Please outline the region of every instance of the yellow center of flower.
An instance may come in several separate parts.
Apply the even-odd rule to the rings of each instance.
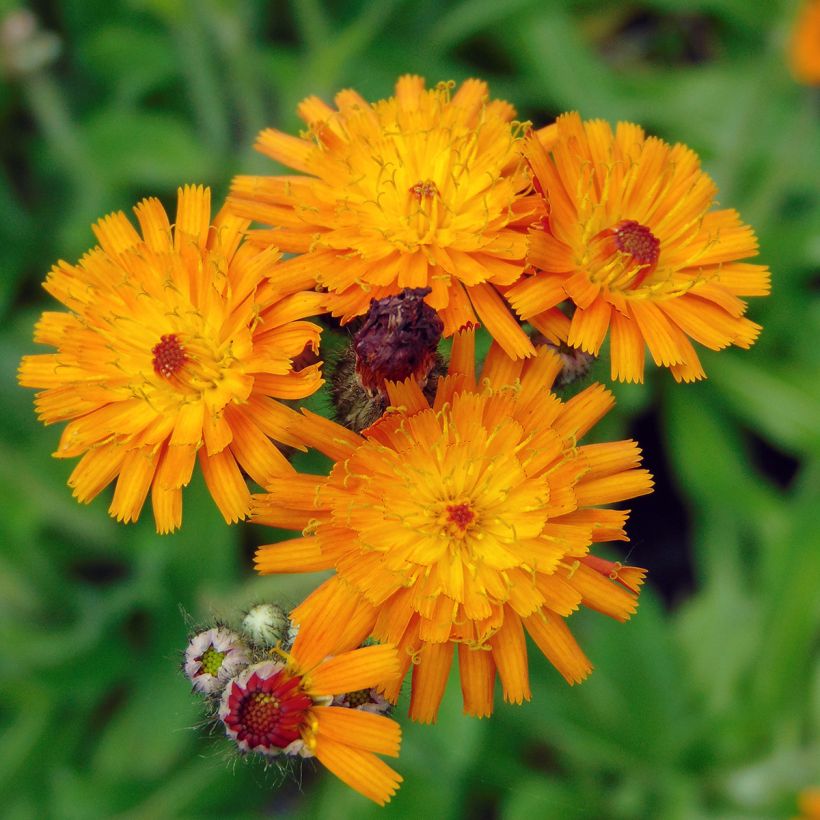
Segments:
[[[262,732],[277,724],[280,713],[280,700],[273,695],[262,692],[253,692],[248,696],[244,706],[244,720],[250,731]]]
[[[344,694],[344,699],[350,708],[355,708],[372,702],[371,689],[362,689]]]
[[[411,194],[419,201],[426,198],[430,198],[438,195],[438,189],[435,182],[429,179],[427,180],[418,182],[409,189]]]
[[[152,369],[157,378],[135,389],[144,395],[148,395],[157,407],[167,412],[180,401],[205,400],[212,409],[218,410],[233,399],[243,397],[234,395],[242,372],[232,339],[220,344],[206,328],[202,317],[192,313],[177,323],[176,332],[160,334],[160,340],[150,349]],[[144,369],[139,370],[140,375],[145,375]]]

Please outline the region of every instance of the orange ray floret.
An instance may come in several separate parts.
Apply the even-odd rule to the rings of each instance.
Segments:
[[[281,163],[309,176],[239,176],[233,180],[231,206],[237,214],[274,227],[254,233],[256,241],[273,243],[282,250],[302,255],[284,264],[314,273],[319,284],[330,292],[329,308],[345,322],[366,312],[371,300],[395,294],[404,288],[432,288],[425,301],[440,313],[447,337],[467,323],[479,320],[513,358],[532,355],[533,347],[498,291],[518,280],[524,269],[527,227],[540,207],[520,152],[519,125],[511,122],[515,112],[508,103],[490,100],[486,83],[468,79],[455,93],[447,82],[428,90],[422,77],[407,75],[398,80],[394,97],[371,104],[349,89],[336,95],[336,110],[312,97],[303,101],[298,110],[309,131],[300,139],[269,128],[259,135],[256,148]]]
[[[400,724],[385,716],[353,708],[332,705],[334,696],[344,695],[352,690],[370,689],[379,681],[396,678],[401,672],[395,646],[370,646],[342,653],[318,662],[305,660],[296,647],[290,654],[275,649],[274,659],[250,666],[227,684],[220,703],[219,716],[228,733],[242,750],[274,756],[280,754],[314,757],[349,786],[380,805],[390,802],[403,778],[375,755],[398,756],[401,737]]]
[[[797,80],[804,84],[814,86],[820,85],[820,0],[805,0],[798,12],[789,44],[789,62],[792,73]]]
[[[606,121],[582,121],[577,113],[562,115],[551,129],[526,136],[524,151],[532,169],[534,185],[543,195],[549,215],[531,228],[528,259],[536,272],[508,289],[505,294],[522,319],[595,356],[609,336],[612,379],[630,382],[642,382],[646,347],[657,365],[669,368],[677,381],[694,381],[706,376],[690,339],[716,351],[733,344],[748,349],[755,341],[761,327],[744,317],[747,305],[740,297],[766,295],[770,291],[768,267],[740,261],[758,254],[755,233],[733,210],[713,210],[716,186],[700,168],[698,157],[682,144],[671,146],[634,125],[620,122],[614,132]],[[575,308],[565,334],[554,326],[554,307],[568,298]]]
[[[590,544],[607,539],[627,540],[623,527],[627,513],[598,507],[651,492],[652,481],[632,440],[582,446],[580,440],[614,404],[610,393],[596,384],[564,404],[548,392],[561,367],[558,357],[542,346],[530,360],[512,360],[494,343],[475,382],[474,335],[470,329],[455,335],[449,375],[441,380],[432,408],[415,382],[387,383],[392,409],[360,436],[328,422],[309,430],[309,444],[332,455],[336,462],[328,478],[275,479],[268,494],[255,497],[255,517],[262,522],[295,521],[294,511],[302,511],[303,537],[259,548],[255,562],[260,573],[335,569],[335,573],[293,612],[301,628],[294,647],[319,660],[333,648],[353,648],[369,635],[398,646],[404,673],[413,664],[410,716],[425,723],[435,719],[454,656],[458,656],[465,711],[478,717],[492,713],[494,680],[499,675],[506,700],[519,703],[530,697],[525,632],[571,684],[582,680],[592,668],[564,622],[582,604],[624,621],[634,611],[644,571],[589,556]],[[384,695],[395,701],[401,681],[382,681]]]
[[[278,275],[279,252],[242,241],[249,222],[223,209],[212,220],[209,188],[188,186],[180,189],[174,227],[157,199],[145,199],[134,208],[141,232],[120,211],[103,218],[93,227],[99,243],[75,265],[60,260],[50,272],[44,288],[70,312],[45,312],[35,327],[35,341],[57,348],[55,353],[24,356],[19,369],[20,385],[42,389],[35,402],[40,419],[47,424],[68,420],[55,457],[82,457],[68,481],[77,499],[86,504],[116,478],[110,513],[122,522],[136,521],[150,489],[157,530],[166,533],[182,525],[182,488],[189,483],[197,458],[212,496],[227,523],[246,517],[251,497],[242,471],[261,484],[294,471],[273,442],[299,446],[299,441],[288,430],[296,414],[277,400],[307,397],[323,383],[317,364],[295,371],[293,361],[305,348],[318,350],[320,328],[300,319],[321,311],[321,295],[299,292],[312,281],[292,274]]]

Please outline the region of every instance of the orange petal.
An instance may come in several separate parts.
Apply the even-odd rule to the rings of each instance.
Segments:
[[[208,488],[214,500],[227,523],[231,524],[247,516],[250,504],[250,494],[233,455],[226,450],[209,456],[203,447],[199,452],[200,465]]]
[[[423,643],[418,656],[418,662],[413,668],[411,698],[409,713],[412,719],[422,723],[435,723],[452,663],[453,643],[448,641],[443,643]]]
[[[366,797],[380,805],[387,804],[396,791],[403,778],[384,762],[371,753],[361,751],[350,746],[319,735],[314,751],[315,755],[324,766],[346,784]]]
[[[584,680],[592,670],[592,665],[575,640],[563,619],[547,610],[540,610],[524,620],[527,630],[540,650],[570,684],[578,683]]]
[[[505,701],[519,704],[531,698],[528,673],[527,647],[521,620],[517,614],[508,607],[505,607],[503,625],[490,639],[493,657],[502,684]]]
[[[254,559],[254,568],[262,575],[281,573],[316,572],[333,568],[333,558],[323,555],[320,544],[315,537],[302,537],[261,546],[257,549]]]
[[[491,715],[493,711],[493,700],[495,676],[495,666],[493,654],[488,648],[472,647],[462,642],[459,646],[459,668],[462,693],[465,713],[480,718]]]
[[[339,654],[323,662],[309,673],[309,687],[311,692],[318,695],[336,695],[358,690],[372,688],[395,679],[401,672],[396,648],[391,645],[372,645]],[[294,656],[302,662],[298,652],[294,651]]]
[[[513,358],[523,358],[533,355],[535,351],[529,339],[495,288],[487,283],[480,283],[467,288],[470,300],[480,320],[494,338],[504,349],[507,354]]]
[[[401,728],[396,721],[384,716],[357,709],[334,706],[325,707],[319,706],[312,709],[318,721],[317,735],[373,753],[398,757],[401,739]]]
[[[639,328],[636,321],[613,309],[610,320],[610,340],[611,378],[618,381],[642,383],[644,376],[645,344]]]

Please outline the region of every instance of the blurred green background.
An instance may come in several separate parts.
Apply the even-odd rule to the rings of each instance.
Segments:
[[[669,0],[560,2],[545,0],[361,0],[269,2],[246,0],[55,0],[32,5],[33,19],[16,3],[0,0],[0,356],[3,408],[0,424],[0,790],[4,818],[322,817],[490,818],[785,818],[794,815],[798,791],[820,781],[820,547],[818,517],[820,478],[820,97],[793,82],[784,64],[795,3],[772,0]],[[630,561],[651,570],[638,615],[625,627],[589,612],[573,617],[573,626],[598,669],[584,685],[570,689],[541,657],[532,653],[533,702],[518,708],[499,703],[492,721],[463,718],[454,679],[437,727],[407,726],[400,763],[406,782],[388,809],[380,810],[309,764],[279,788],[276,772],[230,757],[226,740],[200,731],[198,704],[177,668],[189,623],[239,616],[243,607],[268,598],[296,604],[317,579],[253,577],[252,547],[271,536],[255,527],[225,528],[198,480],[186,494],[184,528],[172,538],[154,535],[150,513],[136,526],[117,526],[107,518],[105,496],[83,509],[64,484],[73,465],[50,458],[60,431],[35,422],[31,392],[15,387],[15,368],[22,353],[33,352],[31,326],[48,301],[38,284],[57,257],[74,260],[94,242],[89,227],[98,216],[154,193],[170,206],[181,182],[207,182],[222,196],[234,172],[264,172],[273,166],[250,148],[263,125],[298,130],[294,105],[310,92],[328,99],[341,87],[354,86],[371,100],[389,95],[399,73],[423,73],[430,81],[479,75],[537,125],[570,108],[590,117],[635,120],[666,139],[691,144],[721,188],[720,204],[737,208],[759,233],[763,260],[773,268],[773,296],[752,302],[750,316],[766,326],[755,349],[703,356],[708,382],[677,386],[668,373],[653,373],[644,387],[614,386],[620,404],[597,435],[636,435],[659,482],[655,495],[634,502]]]

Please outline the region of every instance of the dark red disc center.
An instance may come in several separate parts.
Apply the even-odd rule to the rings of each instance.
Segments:
[[[176,334],[161,335],[161,341],[152,348],[153,359],[152,361],[155,372],[165,378],[171,378],[182,368],[186,361],[185,351]]]
[[[660,247],[660,242],[652,233],[649,228],[633,220],[628,220],[621,223],[615,230],[614,235],[616,247],[622,252],[629,253],[638,264],[651,266],[658,262]]]

